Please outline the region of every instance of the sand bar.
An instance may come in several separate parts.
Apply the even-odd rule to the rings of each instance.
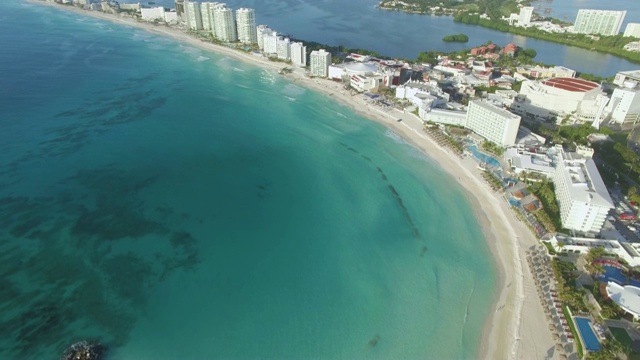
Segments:
[[[422,131],[422,121],[414,115],[395,110],[386,111],[368,102],[364,95],[352,95],[339,83],[322,79],[313,79],[305,76],[304,70],[296,68],[291,74],[283,75],[289,81],[326,95],[347,106],[363,116],[386,126],[436,162],[465,189],[469,201],[481,226],[496,263],[497,278],[495,301],[486,322],[479,350],[479,357],[483,359],[540,359],[560,358],[554,351],[555,344],[550,333],[543,309],[538,299],[534,282],[525,262],[525,251],[538,242],[526,226],[518,220],[500,194],[494,193],[482,178],[475,162],[468,157],[461,159],[449,150],[438,145]],[[137,21],[132,18],[92,11],[87,11],[71,6],[64,6],[39,0],[25,0],[30,3],[50,6],[128,26],[142,29],[151,33],[170,37],[182,43],[235,58],[274,71],[290,66],[223,46],[201,41],[176,28]]]

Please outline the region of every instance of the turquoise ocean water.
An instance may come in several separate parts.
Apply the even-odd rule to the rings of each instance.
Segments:
[[[283,80],[276,74],[138,30],[54,9],[12,0],[0,2],[0,284],[0,359],[55,358],[71,342],[85,338],[98,339],[107,346],[109,359],[287,358],[292,359],[468,359],[476,356],[482,330],[494,295],[495,273],[490,253],[461,189],[431,161],[389,131],[324,97]]]

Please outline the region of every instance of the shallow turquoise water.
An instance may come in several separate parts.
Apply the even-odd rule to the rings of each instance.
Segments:
[[[78,338],[95,338],[108,345],[110,358],[150,359],[201,358],[382,358],[473,359],[496,285],[493,264],[478,225],[460,189],[437,166],[391,132],[320,95],[291,84],[272,73],[137,30],[15,0],[0,3],[0,27],[0,40],[5,50],[0,57],[0,226],[0,358],[52,358]]]

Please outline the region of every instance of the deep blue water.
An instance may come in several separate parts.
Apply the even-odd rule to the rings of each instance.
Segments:
[[[282,80],[277,74],[143,32],[52,8],[13,0],[0,2],[0,130],[0,359],[55,358],[71,342],[88,337],[105,343],[113,359],[292,358],[468,359],[476,356],[483,326],[495,292],[494,265],[476,221],[461,190],[434,163],[385,128],[364,119],[327,98]]]

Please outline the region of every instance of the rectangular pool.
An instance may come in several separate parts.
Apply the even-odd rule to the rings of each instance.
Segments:
[[[580,333],[585,345],[585,348],[589,351],[599,351],[601,348],[600,344],[593,330],[590,325],[591,324],[591,320],[587,318],[576,317],[575,320]]]

